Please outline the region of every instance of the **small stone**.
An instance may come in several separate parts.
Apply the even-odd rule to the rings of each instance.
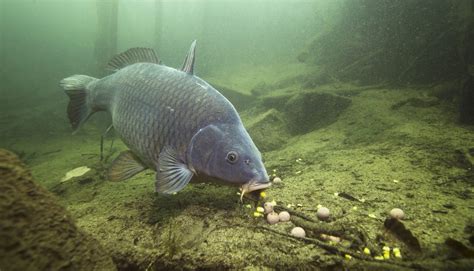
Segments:
[[[272,213],[273,211],[273,206],[272,202],[265,202],[264,205],[264,213],[267,214]]]
[[[329,219],[330,215],[330,213],[329,209],[325,207],[320,207],[322,208],[318,208],[316,215],[317,215],[318,219],[323,220],[324,220],[324,221]]]
[[[296,237],[303,238],[305,237],[305,232],[303,228],[299,227],[294,227],[291,231],[291,235]]]
[[[279,215],[277,213],[273,212],[272,212],[267,215],[267,221],[268,223],[273,225],[274,224],[278,223],[279,221]]]
[[[283,211],[279,213],[279,220],[282,222],[286,222],[290,220],[290,215],[287,211]]]
[[[403,210],[402,210],[398,208],[393,208],[390,212],[390,214],[389,212],[391,218],[393,218],[401,220],[403,219],[405,215]]]
[[[273,183],[281,183],[282,181],[282,179],[278,177],[274,177],[276,178],[273,178]]]

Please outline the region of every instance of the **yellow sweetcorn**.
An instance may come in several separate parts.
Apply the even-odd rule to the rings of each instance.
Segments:
[[[383,258],[386,259],[390,259],[390,251],[384,251],[383,254]]]
[[[393,248],[393,253],[396,258],[402,258],[400,249],[398,248]]]
[[[259,206],[259,207],[256,208],[256,212],[260,213],[264,213],[264,208]]]
[[[371,254],[370,249],[366,247],[365,247],[363,251],[365,253],[363,254],[370,255]]]
[[[345,258],[348,260],[351,260],[352,258],[352,256],[348,254],[345,254]]]
[[[267,192],[262,191],[261,193],[260,191],[260,196],[261,198],[265,198],[267,196],[266,193]]]
[[[374,259],[377,260],[384,260],[384,257],[379,255],[378,256],[374,256]]]
[[[254,217],[259,217],[263,216],[263,214],[258,212],[255,212],[253,213]]]

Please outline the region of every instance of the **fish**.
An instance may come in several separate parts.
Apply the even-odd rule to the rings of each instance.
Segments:
[[[170,194],[180,191],[190,182],[216,182],[241,187],[241,198],[247,193],[268,188],[271,184],[260,152],[246,130],[237,111],[228,99],[208,83],[194,74],[196,39],[192,43],[181,68],[177,69],[163,65],[153,49],[140,47],[132,48],[113,57],[107,65],[113,73],[100,79],[85,75],[76,74],[61,80],[60,85],[69,98],[67,114],[75,134],[94,112],[107,111],[111,116],[113,128],[128,148],[111,163],[107,173],[107,178],[112,181],[126,180],[147,169],[155,170],[155,192]]]

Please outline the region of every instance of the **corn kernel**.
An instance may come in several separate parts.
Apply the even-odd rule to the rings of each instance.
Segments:
[[[402,256],[399,248],[393,248],[393,253],[396,258],[402,258]]]
[[[381,249],[385,252],[386,251],[390,252],[390,248],[391,247],[385,246]]]
[[[255,212],[253,213],[254,217],[259,217],[263,216],[263,214],[258,212]]]
[[[369,248],[365,247],[363,251],[364,253],[365,254],[370,255],[371,253]]]
[[[377,256],[375,256],[374,259],[377,260],[384,260],[384,257],[379,255]]]
[[[258,213],[264,213],[264,208],[262,207],[257,207],[256,210]]]
[[[251,204],[249,204],[245,205],[246,208],[250,209],[252,207]]]
[[[261,193],[260,191],[260,196],[261,198],[265,198],[266,196],[266,192],[262,191]]]
[[[384,251],[383,254],[383,258],[386,259],[390,259],[390,251]]]
[[[352,256],[348,254],[345,254],[345,258],[348,260],[351,260],[352,258]]]

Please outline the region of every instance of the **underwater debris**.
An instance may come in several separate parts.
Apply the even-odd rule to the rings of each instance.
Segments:
[[[323,240],[332,242],[337,243],[341,242],[341,238],[337,236],[329,235],[325,234],[321,234],[320,237]]]
[[[77,177],[83,176],[91,170],[92,169],[86,166],[82,166],[77,168],[76,168],[67,172],[64,177],[59,181],[62,183],[63,183]]]
[[[354,201],[362,202],[364,201],[360,200],[357,198],[353,196],[348,193],[344,192],[340,192],[339,194],[338,192],[338,196],[349,200]]]

